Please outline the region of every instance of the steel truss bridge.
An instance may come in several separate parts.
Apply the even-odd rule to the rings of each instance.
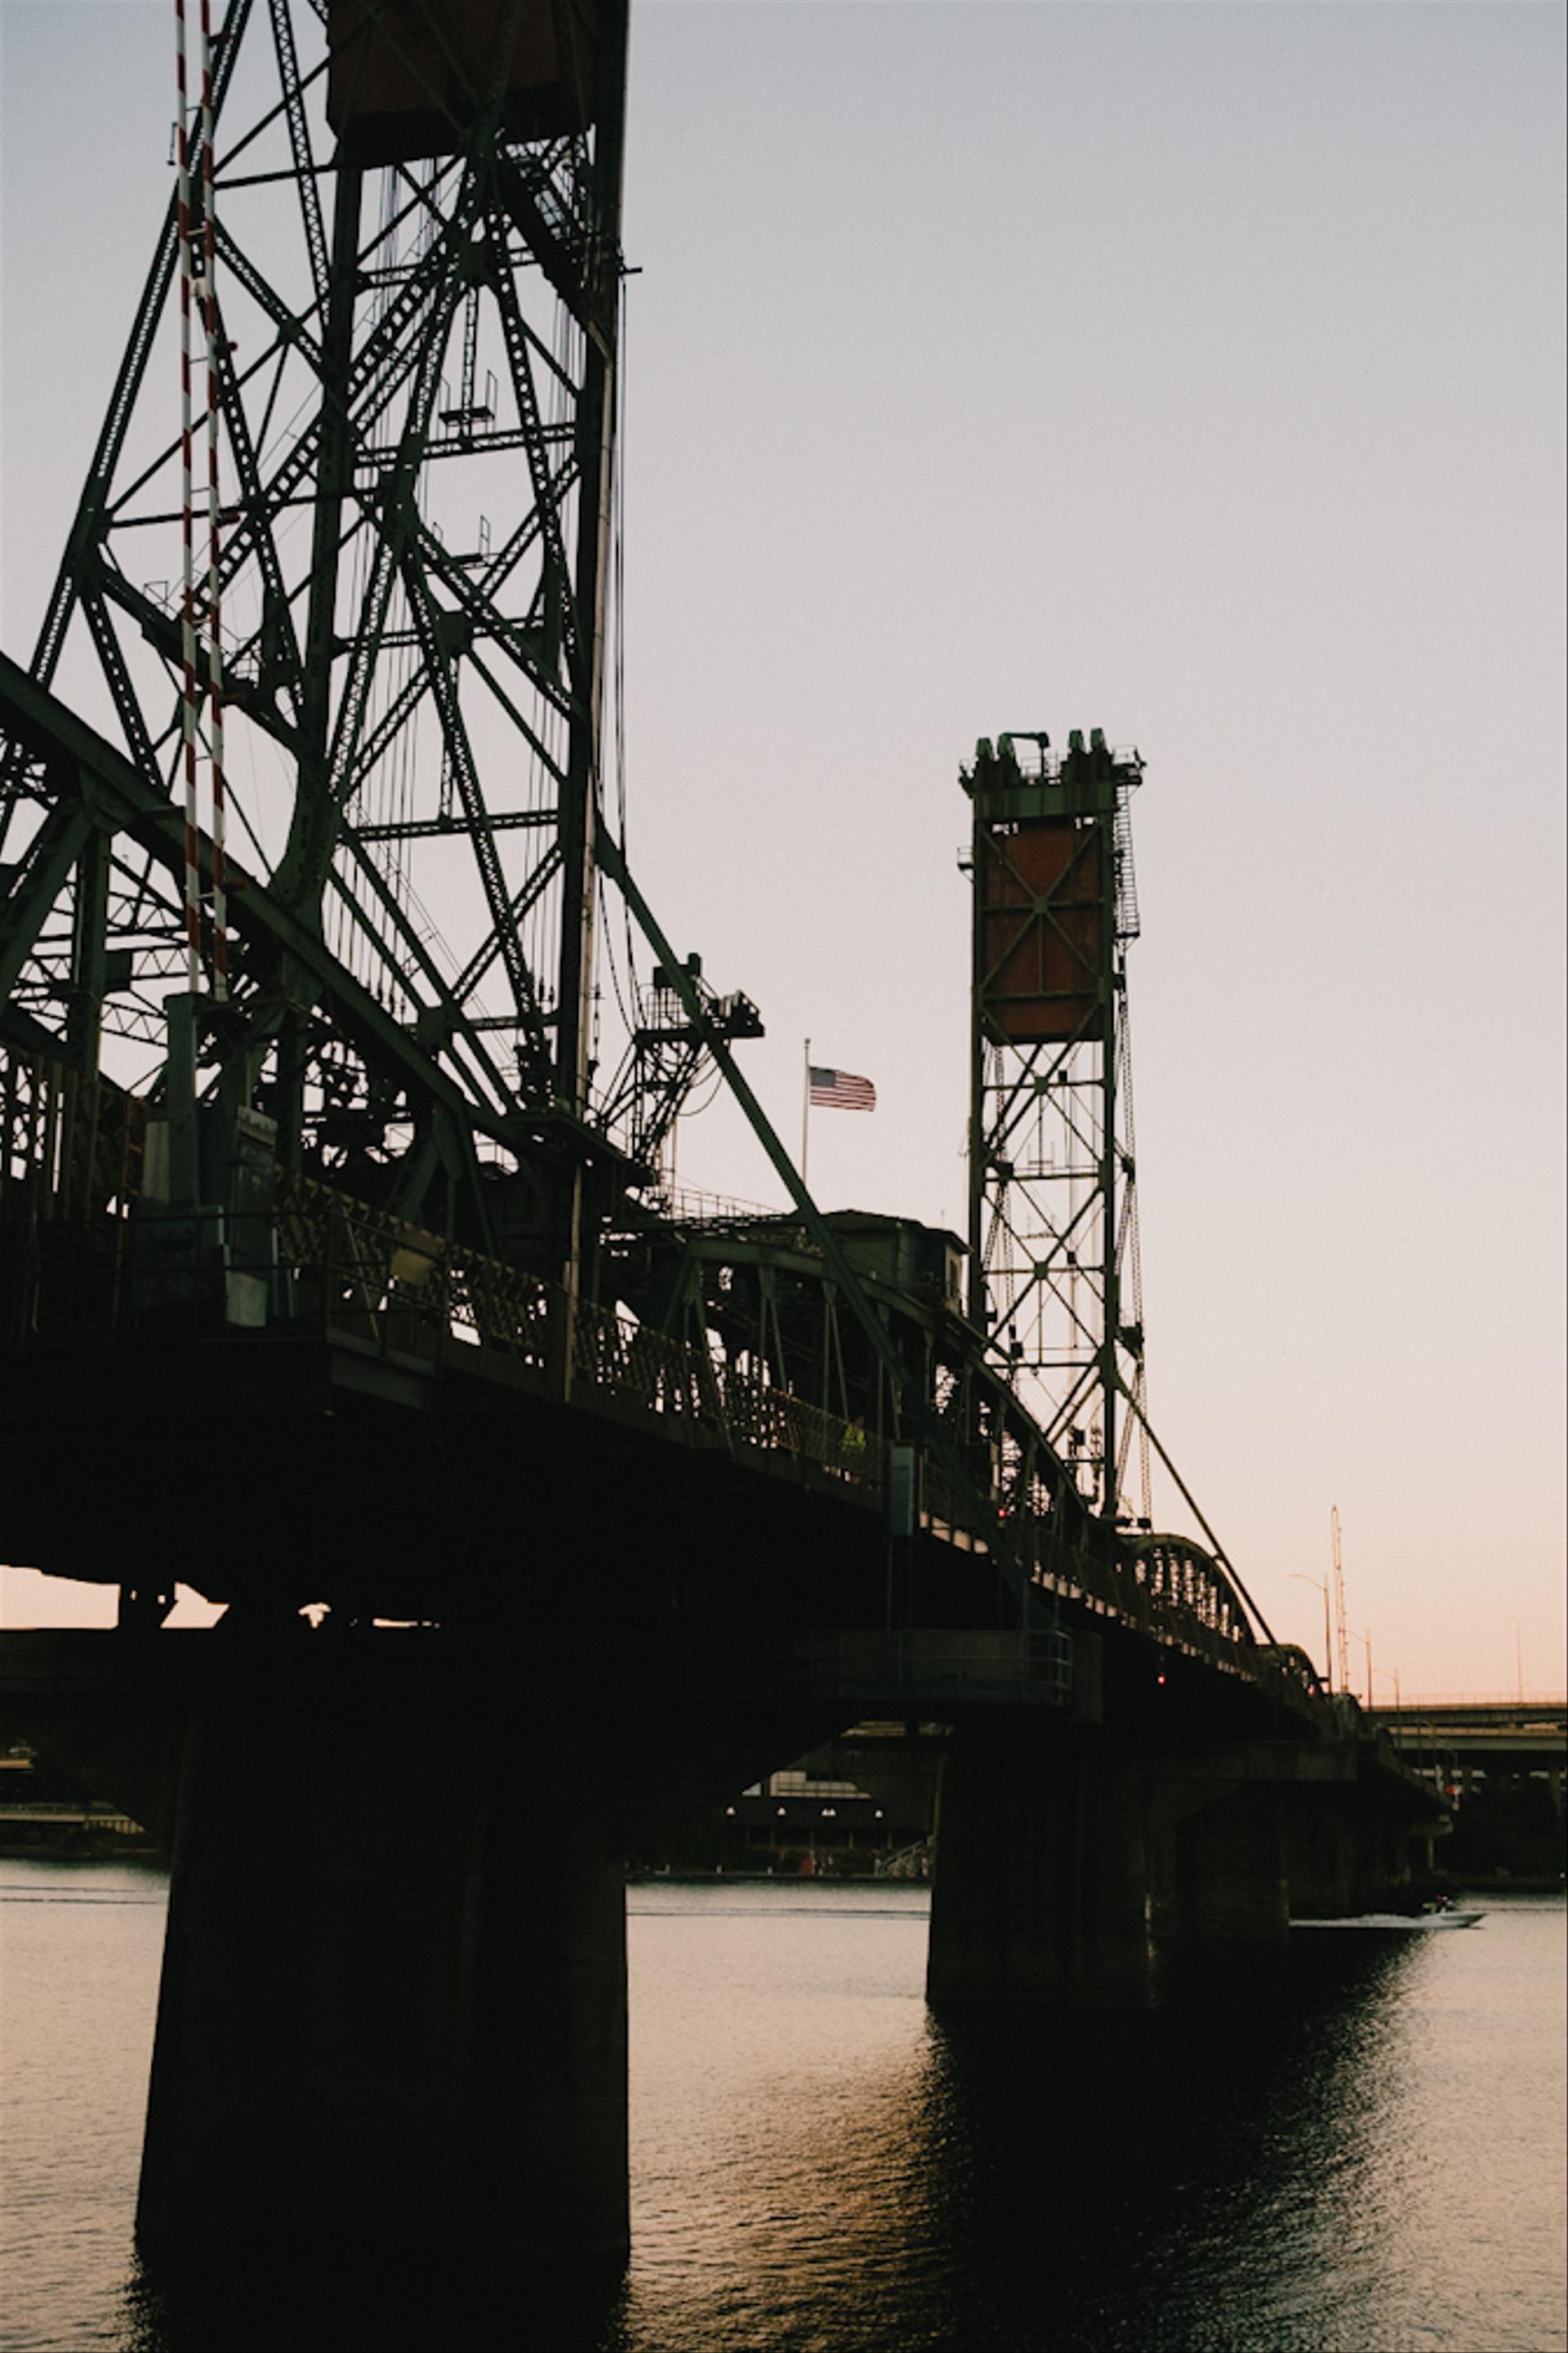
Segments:
[[[625,2252],[625,1920],[616,1872],[647,1754],[679,1750],[691,1802],[710,1803],[871,1709],[952,1723],[931,1984],[945,1999],[1146,1992],[1153,1913],[1207,1934],[1282,1933],[1289,1884],[1344,1907],[1401,1870],[1408,1826],[1435,1804],[1295,1649],[1277,1644],[1147,1420],[1125,958],[1138,927],[1129,808],[1142,764],[1094,732],[986,738],[960,774],[973,816],[969,1220],[965,1235],[817,1207],[736,1060],[761,1015],[671,944],[626,862],[618,706],[618,428],[626,0],[231,0],[220,22],[185,0],[173,191],[31,659],[0,658],[0,1535],[8,1557],[120,1588],[110,1651],[0,1658],[0,1694],[132,1744],[155,1721],[178,1794],[174,1894],[140,2218],[151,2241],[282,2213],[305,2226],[506,2249],[523,2212],[540,2250]],[[691,1087],[717,1073],[754,1126],[786,1207],[707,1212],[675,1196],[665,1147]],[[508,1822],[546,1777],[562,1796],[529,1890]],[[420,2062],[394,2084],[374,2025],[393,1972]],[[179,1582],[227,1607],[209,1642],[159,1633]],[[1151,1451],[1190,1504],[1202,1544],[1151,1525]],[[267,1885],[284,1963],[261,1971],[246,1906]]]
[[[34,1354],[122,1349],[264,1350],[304,1335],[656,1429],[668,1443],[738,1452],[773,1476],[832,1479],[846,1511],[887,1515],[896,1458],[899,1535],[939,1532],[1015,1618],[1064,1594],[1314,1705],[1311,1669],[1271,1642],[1215,1545],[1158,1536],[1144,1512],[1123,1509],[1128,1440],[1142,1404],[1129,1143],[1123,949],[1136,927],[1124,758],[987,745],[963,780],[975,809],[974,1103],[967,1291],[934,1238],[893,1219],[860,1233],[819,1212],[745,1083],[731,1050],[762,1023],[743,994],[719,997],[660,930],[618,848],[616,438],[625,0],[510,0],[451,23],[426,6],[233,2],[220,24],[190,12],[172,194],[31,661],[0,659],[0,1225],[17,1470],[70,1461],[72,1438],[26,1407]],[[685,1219],[668,1194],[662,1147],[690,1086],[716,1066],[757,1128],[792,1206],[771,1224]],[[111,1576],[96,1528],[73,1546],[37,1475],[8,1541],[12,1553]],[[274,1600],[369,1599],[342,1557]],[[180,1572],[219,1599],[231,1588],[243,1535]],[[1019,1144],[1047,1098],[1063,1128],[1046,1178]],[[128,1609],[157,1612],[174,1577],[144,1559],[125,1585]]]

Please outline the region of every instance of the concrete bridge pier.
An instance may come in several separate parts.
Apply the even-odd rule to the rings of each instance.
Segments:
[[[1289,1913],[1280,1788],[1274,1780],[1208,1778],[1177,1757],[1156,1767],[1153,1778],[1154,1879],[1152,1912],[1155,1935],[1161,1942],[1270,1943],[1284,1939]]]
[[[1147,1799],[1141,1762],[1098,1732],[1046,1734],[1015,1721],[961,1725],[942,1759],[938,1804],[937,1864],[932,1896],[926,1992],[934,2005],[1040,2001],[1142,2005],[1151,1997],[1152,1974],[1148,1908]]]
[[[1289,1763],[1268,1752],[1149,1751],[1093,1728],[1041,1730],[1016,1720],[960,1726],[942,1763],[927,1992],[934,2004],[1008,2000],[1140,2005],[1151,1999],[1159,1948],[1193,1943],[1245,1947],[1282,1942],[1290,1915],[1286,1818]],[[1312,1788],[1313,1801],[1335,1794]]]
[[[292,2254],[377,2248],[489,2263],[625,2258],[627,2247],[626,2031],[624,1889],[605,1751],[581,1710],[541,1703],[503,1710],[347,1691],[291,1694],[284,1673],[278,1690],[195,1711],[183,1778],[138,2212],[138,2235],[151,2257],[195,2258],[217,2242],[275,2242]]]
[[[1348,1788],[1326,1788],[1293,1792],[1285,1817],[1286,1856],[1291,1911],[1295,1917],[1342,1917],[1379,1907],[1388,1900],[1390,1873],[1377,1861],[1353,1785]]]
[[[1415,1870],[1431,1871],[1440,1819],[1434,1807],[1424,1815],[1411,1809],[1406,1794],[1391,1781],[1353,1777],[1353,1771],[1338,1784],[1300,1782],[1286,1786],[1284,1820],[1291,1914],[1296,1918],[1344,1916],[1389,1908],[1407,1898]]]

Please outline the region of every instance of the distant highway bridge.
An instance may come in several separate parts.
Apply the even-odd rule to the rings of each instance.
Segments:
[[[1561,1813],[1563,1767],[1568,1762],[1568,1698],[1516,1700],[1479,1699],[1415,1700],[1368,1712],[1370,1721],[1388,1735],[1405,1761],[1436,1776],[1453,1794],[1468,1788],[1478,1774],[1489,1778],[1542,1778]]]

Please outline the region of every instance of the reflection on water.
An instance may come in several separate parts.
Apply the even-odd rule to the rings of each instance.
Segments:
[[[626,2299],[622,2279],[578,2280],[562,2288],[534,2280],[477,2280],[463,2272],[407,2271],[381,2258],[301,2270],[284,2249],[273,2258],[216,2259],[206,2270],[152,2280],[137,2266],[123,2291],[115,2325],[101,2341],[121,2353],[595,2353],[617,2342],[616,2317]],[[75,2341],[37,2338],[29,2342],[75,2353]]]
[[[755,1890],[692,1900],[706,1930],[700,1949],[675,1923],[633,1922],[658,2052],[634,2117],[639,2156],[638,2244],[620,2344],[628,2353],[754,2344],[817,2348],[932,2346],[1121,2353],[1549,2353],[1562,2344],[1562,1905],[1515,1905],[1467,1936],[1297,1938],[1275,1962],[1171,1976],[1155,2015],[929,2017],[919,1999],[923,1923],[813,1918],[804,1930]]]
[[[155,1967],[157,1906],[79,1905],[85,1893],[114,1894],[104,1867],[0,1866],[0,1914],[9,1955],[52,1962],[22,2084],[19,2134],[37,2175],[7,2216],[16,2237],[11,2347],[32,2353],[104,2344],[121,2353],[364,2353],[527,2348],[544,2353],[1563,2353],[1561,1903],[1495,1905],[1479,1931],[1385,1941],[1342,1936],[1296,1939],[1272,1966],[1174,1978],[1153,2015],[931,2017],[921,1997],[926,1909],[919,1889],[662,1883],[633,1890],[629,1930],[633,1993],[634,2261],[626,2282],[580,2282],[546,2303],[536,2283],[333,2275],[301,2283],[283,2250],[250,2271],[154,2285],[127,2268],[127,2238]],[[44,1905],[5,1905],[26,1869],[55,1876]]]
[[[852,1968],[840,1976],[824,1924],[800,1935],[791,1920],[750,1906],[708,1922],[698,1978],[658,1971],[659,2100],[638,2126],[640,2235],[622,2343],[667,2348],[773,2342],[801,2348],[907,2343],[1085,2348],[1290,2346],[1297,2318],[1326,2311],[1346,2293],[1334,2219],[1379,2099],[1378,2022],[1409,1949],[1319,1954],[1307,1986],[1259,1977],[1174,1988],[1161,2016],[930,2018],[918,2000],[923,1923],[911,1917],[874,1941],[856,1934]],[[759,2000],[715,2045],[696,2041],[717,1991],[750,1984]],[[1301,2345],[1337,2346],[1337,2335],[1309,2327]],[[736,2070],[750,2078],[752,2097],[733,2098]]]

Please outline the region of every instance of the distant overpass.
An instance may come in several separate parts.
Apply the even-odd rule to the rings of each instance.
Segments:
[[[1441,1767],[1444,1781],[1467,1788],[1478,1774],[1489,1778],[1542,1778],[1561,1811],[1563,1767],[1568,1762],[1568,1697],[1507,1699],[1458,1697],[1405,1701],[1397,1707],[1380,1707],[1367,1712],[1373,1723],[1388,1732],[1407,1762],[1432,1771]]]

